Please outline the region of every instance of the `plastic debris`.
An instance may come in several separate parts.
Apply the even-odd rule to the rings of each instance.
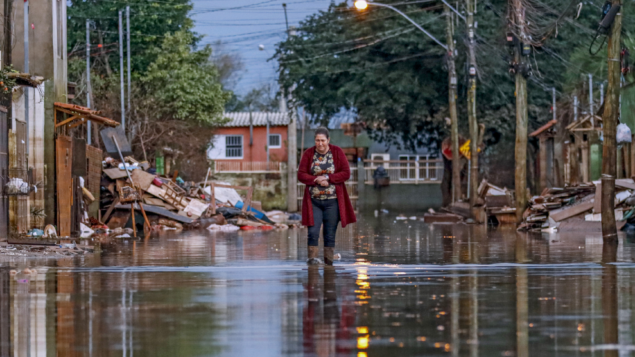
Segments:
[[[44,234],[44,230],[34,228],[30,231],[29,231],[27,235],[30,237],[42,237]]]
[[[237,231],[241,228],[231,224],[221,225],[216,224],[212,224],[206,228],[209,230],[216,231],[232,232]]]

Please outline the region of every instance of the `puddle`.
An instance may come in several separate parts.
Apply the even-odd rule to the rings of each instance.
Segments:
[[[634,317],[635,243],[623,236],[617,250],[608,255],[598,235],[518,234],[512,229],[489,230],[479,226],[453,225],[430,226],[417,221],[395,221],[394,217],[370,215],[338,232],[336,251],[343,255],[334,268],[306,267],[306,231],[264,232],[171,232],[145,240],[120,239],[102,243],[101,256],[53,260],[0,255],[0,356],[42,356],[423,356],[628,356],[635,348]]]

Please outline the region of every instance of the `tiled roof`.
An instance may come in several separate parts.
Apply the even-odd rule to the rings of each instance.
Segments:
[[[266,126],[268,120],[270,126],[287,126],[289,123],[289,118],[290,112],[230,112],[228,113],[224,113],[224,117],[231,119],[232,120],[223,126],[226,127],[246,127],[250,126],[250,113],[253,126]]]

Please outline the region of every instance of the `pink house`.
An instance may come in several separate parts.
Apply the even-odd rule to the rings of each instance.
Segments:
[[[278,170],[280,162],[288,162],[287,141],[289,118],[290,113],[282,112],[232,112],[223,115],[231,121],[216,130],[216,134],[212,141],[212,146],[208,151],[208,157],[215,162],[217,171],[255,171]],[[267,145],[269,149],[269,160],[267,160]]]

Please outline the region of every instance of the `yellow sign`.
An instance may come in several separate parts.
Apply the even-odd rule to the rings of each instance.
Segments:
[[[471,140],[467,140],[463,145],[461,145],[459,150],[461,154],[462,154],[469,160],[471,160],[471,156],[470,145]],[[482,150],[479,148],[477,148],[477,152],[479,152]]]

